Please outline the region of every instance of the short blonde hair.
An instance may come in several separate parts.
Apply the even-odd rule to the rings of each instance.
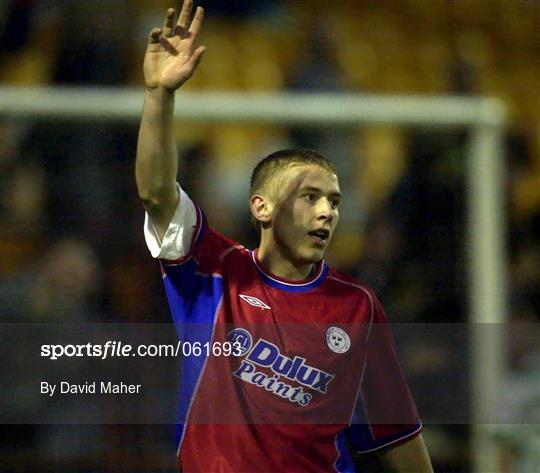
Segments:
[[[285,149],[270,154],[260,161],[256,166],[253,171],[250,182],[250,198],[255,195],[263,192],[278,173],[285,169],[295,166],[302,165],[316,165],[336,175],[336,169],[332,162],[320,153],[316,151],[308,149]],[[251,220],[256,229],[260,229],[260,223],[252,216]]]

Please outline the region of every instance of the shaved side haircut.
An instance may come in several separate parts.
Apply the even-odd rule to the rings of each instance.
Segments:
[[[254,195],[271,191],[275,192],[279,186],[277,184],[275,189],[271,190],[270,186],[272,185],[274,178],[284,170],[303,165],[315,165],[333,174],[337,174],[335,167],[331,161],[320,153],[316,151],[308,149],[285,149],[270,154],[260,161],[256,166],[253,171],[250,182],[250,198]],[[251,220],[256,229],[260,230],[260,223],[252,216]]]

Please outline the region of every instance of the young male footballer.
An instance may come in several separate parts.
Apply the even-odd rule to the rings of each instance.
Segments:
[[[341,193],[333,165],[323,156],[311,150],[283,150],[272,154],[257,164],[251,179],[250,208],[260,232],[260,245],[254,252],[214,231],[208,224],[203,213],[177,183],[178,162],[173,127],[174,92],[190,78],[204,54],[204,46],[194,47],[203,21],[203,9],[199,7],[191,20],[192,0],[185,0],[176,23],[174,8],[167,11],[163,28],[152,29],[144,61],[146,90],[139,136],[136,164],[137,190],[146,210],[145,239],[153,257],[159,259],[173,320],[182,341],[208,348],[201,356],[189,355],[182,359],[178,435],[178,465],[183,472],[355,472],[351,452],[378,452],[395,472],[432,472],[430,460],[421,435],[422,425],[397,361],[383,308],[371,290],[352,278],[327,267],[323,258],[338,222]]]

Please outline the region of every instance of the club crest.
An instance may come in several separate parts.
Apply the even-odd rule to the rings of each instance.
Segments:
[[[326,341],[328,346],[333,352],[338,353],[344,353],[348,351],[350,347],[350,339],[346,332],[342,329],[338,327],[332,326],[327,331],[326,337]]]

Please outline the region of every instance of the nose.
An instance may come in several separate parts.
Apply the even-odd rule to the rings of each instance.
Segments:
[[[326,220],[330,223],[335,217],[336,211],[333,207],[328,199],[324,198],[320,200],[320,204],[318,210],[318,219],[322,220]]]

